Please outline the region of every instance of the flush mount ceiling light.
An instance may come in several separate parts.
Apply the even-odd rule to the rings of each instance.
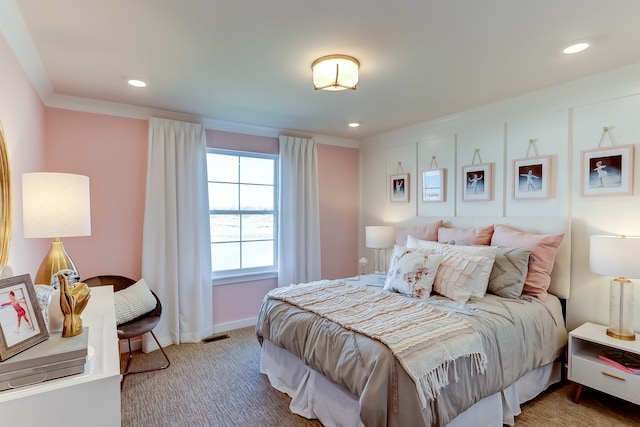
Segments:
[[[358,70],[360,64],[358,60],[350,56],[346,55],[335,54],[322,57],[314,61],[312,65],[313,81],[315,90],[321,90],[338,91],[348,89],[355,90],[358,82]]]
[[[580,42],[582,43],[577,43],[569,46],[564,49],[562,53],[569,54],[573,54],[578,53],[583,51],[589,47],[589,44],[584,42]]]

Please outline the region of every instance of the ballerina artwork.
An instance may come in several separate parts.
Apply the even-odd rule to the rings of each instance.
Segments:
[[[480,187],[478,183],[483,180],[483,175],[476,173],[472,173],[474,174],[470,174],[468,178],[469,184],[468,184],[470,191],[476,194],[479,192],[483,192],[483,188],[478,188]]]
[[[534,183],[534,180],[538,180],[541,178],[538,176],[534,175],[532,170],[530,169],[529,169],[526,174],[520,174],[521,176],[526,178],[526,191],[535,191],[539,189],[538,187],[537,189]]]

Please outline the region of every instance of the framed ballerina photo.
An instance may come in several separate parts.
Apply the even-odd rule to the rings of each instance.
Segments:
[[[514,190],[513,195],[514,199],[546,199],[551,197],[551,156],[542,156],[513,160],[513,167],[514,179],[513,186]]]
[[[30,276],[26,274],[0,280],[0,362],[47,339],[49,336]]]
[[[402,173],[400,174],[391,175],[389,180],[390,186],[390,202],[409,202],[409,173]]]
[[[492,200],[493,193],[492,184],[492,177],[493,163],[485,163],[483,164],[478,164],[463,166],[462,171],[462,183],[463,187],[462,191],[463,201],[487,201]]]
[[[581,196],[585,197],[610,196],[627,196],[632,195],[633,189],[633,181],[634,169],[633,165],[634,151],[634,145],[625,145],[623,146],[617,146],[587,150],[582,150]]]

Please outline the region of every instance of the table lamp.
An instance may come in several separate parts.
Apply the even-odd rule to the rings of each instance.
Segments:
[[[77,275],[77,268],[65,250],[60,238],[64,237],[83,236],[91,235],[90,195],[89,188],[89,176],[61,173],[24,173],[22,177],[23,203],[23,229],[25,238],[54,238],[49,252],[41,263],[35,278],[34,284],[50,285],[52,275],[62,270],[73,270]]]
[[[384,252],[386,248],[393,247],[395,242],[395,234],[394,227],[390,226],[366,226],[365,230],[366,248],[374,248],[374,254],[375,258],[374,263],[374,267],[375,273],[385,273],[386,269],[386,262]]]
[[[632,341],[636,339],[633,327],[634,284],[630,279],[640,279],[640,264],[637,257],[640,252],[640,237],[634,236],[614,236],[592,235],[590,239],[590,269],[593,273],[615,277],[610,280],[610,317],[607,335],[617,339]]]

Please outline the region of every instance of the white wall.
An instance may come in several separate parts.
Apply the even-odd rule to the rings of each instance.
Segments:
[[[572,218],[571,296],[567,305],[567,323],[570,330],[587,321],[608,324],[609,278],[589,273],[589,236],[593,234],[615,234],[640,235],[640,191],[634,190],[632,196],[581,197],[581,151],[598,147],[604,126],[609,127],[617,145],[635,144],[634,180],[639,188],[640,148],[640,63],[627,67],[443,118],[401,129],[361,141],[361,237],[360,252],[362,256],[371,255],[362,243],[364,226],[399,222],[415,216],[547,216]],[[551,197],[547,199],[513,200],[513,160],[536,155],[531,148],[527,154],[530,139],[534,140],[539,155],[551,157]],[[493,163],[493,199],[488,201],[462,201],[462,167],[471,164],[477,148],[483,163]],[[433,155],[439,168],[447,168],[447,197],[445,202],[421,202],[421,172],[430,168]],[[411,174],[411,194],[409,203],[390,203],[388,176],[396,172],[398,160],[402,165],[402,170]],[[635,329],[640,332],[640,286],[636,284]],[[607,137],[602,145],[611,146]]]

